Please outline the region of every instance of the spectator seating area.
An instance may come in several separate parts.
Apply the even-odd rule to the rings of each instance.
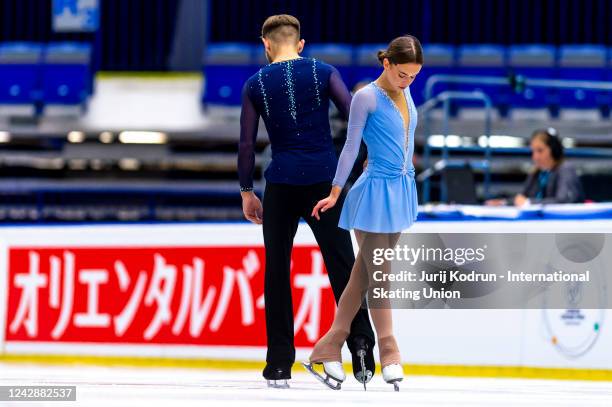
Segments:
[[[612,100],[612,90],[592,90],[576,88],[562,89],[535,87],[530,86],[530,79],[549,79],[612,82],[612,48],[601,45],[565,45],[558,47],[539,44],[503,46],[498,45],[476,44],[457,46],[438,44],[428,44],[424,46],[425,66],[418,79],[411,87],[413,97],[418,106],[424,102],[426,80],[433,75],[444,74],[499,77],[508,79],[506,86],[493,86],[478,84],[447,85],[441,84],[434,89],[433,94],[446,90],[482,90],[492,98],[493,105],[504,115],[513,108],[548,108],[555,114],[561,109],[598,109],[604,117],[609,117]],[[230,43],[214,43],[207,46],[203,61],[203,71],[205,78],[202,100],[203,105],[220,105],[239,106],[242,86],[247,79],[266,63],[262,48],[259,44]],[[380,71],[380,66],[376,58],[376,51],[386,48],[386,44],[370,44],[355,46],[343,44],[309,44],[304,51],[304,56],[313,57],[332,64],[338,68],[349,87],[361,81],[374,79]]]
[[[54,105],[65,105],[79,106],[85,109],[88,98],[92,95],[94,84],[93,78],[94,70],[92,63],[92,49],[91,45],[84,43],[61,42],[44,44],[38,43],[12,42],[0,43],[0,105],[33,105],[37,114],[41,114],[45,106]]]

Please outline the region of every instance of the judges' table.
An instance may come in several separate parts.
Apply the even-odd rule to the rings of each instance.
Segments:
[[[587,204],[564,204],[532,205],[520,208],[512,207],[492,207],[472,205],[423,205],[419,207],[419,214],[417,223],[404,232],[411,233],[437,232],[442,233],[464,232],[468,233],[473,232],[513,232],[536,233],[551,232],[572,233],[599,233],[612,232],[612,203],[591,203]]]

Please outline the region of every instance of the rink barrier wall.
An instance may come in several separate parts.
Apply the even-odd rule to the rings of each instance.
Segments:
[[[178,351],[180,343],[151,345],[138,343],[127,346],[118,343],[78,344],[64,342],[55,347],[43,340],[26,342],[8,339],[9,249],[23,247],[48,249],[68,247],[87,248],[123,247],[132,249],[137,241],[138,248],[157,247],[253,247],[261,249],[263,245],[260,227],[241,223],[217,224],[170,224],[50,226],[1,227],[0,254],[0,362],[14,363],[87,364],[99,365],[158,366],[215,369],[262,369],[265,356],[265,346],[224,349],[206,346],[194,348],[184,352]],[[475,377],[512,377],[545,379],[594,380],[612,381],[612,336],[608,329],[602,329],[602,336],[587,357],[569,357],[556,354],[550,345],[535,333],[537,322],[533,312],[522,311],[508,319],[506,330],[490,334],[491,313],[471,309],[472,314],[466,314],[466,323],[460,327],[454,325],[457,333],[449,343],[451,350],[432,349],[448,341],[448,333],[432,330],[431,338],[410,328],[420,325],[432,326],[429,315],[405,314],[407,323],[398,324],[396,333],[399,343],[410,343],[413,349],[420,349],[404,367],[406,374]],[[599,233],[612,231],[612,220],[590,220],[586,221],[498,221],[476,222],[420,222],[410,230],[414,233],[458,233],[503,231],[509,233],[538,232]],[[311,247],[316,243],[307,225],[300,224],[295,241],[295,247]],[[438,319],[434,325],[457,322],[442,310],[429,310]],[[298,362],[309,353],[309,348],[298,348]],[[475,316],[481,326],[468,324]],[[345,349],[343,353],[346,361],[348,354]]]

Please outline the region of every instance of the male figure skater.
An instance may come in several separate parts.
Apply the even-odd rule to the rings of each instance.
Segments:
[[[321,215],[320,222],[311,217],[312,209],[317,202],[328,195],[337,164],[329,123],[329,100],[333,102],[347,120],[352,96],[335,68],[318,60],[299,57],[305,43],[300,37],[300,23],[295,17],[288,15],[274,15],[265,20],[262,29],[262,39],[269,64],[262,68],[248,80],[243,88],[238,165],[244,216],[252,222],[263,225],[266,260],[264,289],[267,339],[267,364],[262,374],[270,387],[288,387],[287,380],[291,378],[291,369],[295,359],[293,311],[290,282],[290,266],[293,241],[300,217],[307,222],[313,233],[321,250],[336,302],[347,284],[354,261],[354,254],[349,232],[338,227],[341,204]],[[353,320],[347,344],[353,356],[353,369],[355,377],[361,382],[369,381],[375,370],[373,354],[374,336],[366,309],[361,309]],[[264,120],[272,148],[272,159],[264,174],[267,181],[262,204],[253,191],[254,149],[260,116]]]

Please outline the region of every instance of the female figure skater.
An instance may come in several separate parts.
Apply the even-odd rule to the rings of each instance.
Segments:
[[[310,363],[304,363],[305,367],[332,389],[339,389],[345,377],[341,361],[341,348],[349,333],[351,321],[360,308],[363,299],[372,283],[373,261],[373,250],[394,247],[399,239],[401,231],[411,226],[417,218],[417,197],[412,160],[414,145],[414,134],[417,123],[417,111],[408,89],[423,65],[423,51],[418,39],[408,35],[391,40],[386,51],[379,51],[378,58],[384,69],[379,77],[354,95],[350,109],[347,139],[339,160],[330,195],[317,203],[311,214],[319,220],[319,211],[324,212],[335,206],[356,158],[362,137],[368,149],[368,166],[348,192],[340,218],[339,226],[347,230],[354,229],[359,250],[349,281],[338,303],[338,310],[331,328],[316,344],[310,358]],[[403,370],[398,347],[393,334],[391,308],[384,307],[370,310],[378,338],[379,354],[384,381],[394,384],[395,391],[399,390],[398,382],[403,379]],[[325,378],[314,371],[313,364],[323,364]]]

